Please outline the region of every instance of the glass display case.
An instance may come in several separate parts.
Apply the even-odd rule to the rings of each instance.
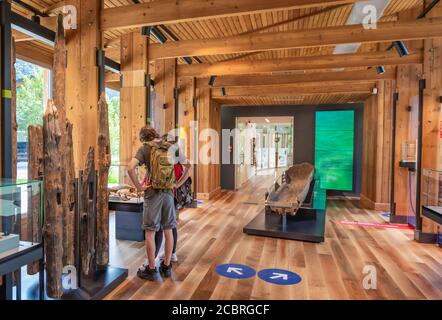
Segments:
[[[0,256],[5,254],[9,251],[19,248],[20,245],[31,245],[41,243],[42,237],[43,210],[42,191],[42,181],[36,181],[16,180],[8,179],[0,179]]]
[[[131,180],[129,176],[128,171],[127,165],[111,165],[110,167],[108,180],[109,200],[110,202],[114,202],[129,203],[139,204],[143,202],[143,193],[139,193],[136,189]],[[139,181],[142,182],[146,177],[146,172],[144,167],[136,167],[136,174]]]

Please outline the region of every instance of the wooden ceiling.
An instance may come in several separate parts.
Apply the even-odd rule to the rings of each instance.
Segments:
[[[169,24],[166,26],[178,40],[212,39],[244,34],[254,32],[277,32],[292,31],[345,25],[352,10],[352,4],[335,6],[290,10],[281,10],[258,13]],[[219,99],[222,103],[231,104],[251,104],[255,105],[270,104],[306,104],[329,103],[360,102],[366,100],[370,95],[359,94],[326,94],[302,96],[276,97],[247,97],[223,99]],[[249,61],[278,59],[322,55],[332,55],[335,46],[323,46],[310,48],[288,49],[242,54],[229,54],[205,56],[198,56],[200,62],[207,63],[214,63],[228,60]],[[423,0],[391,0],[381,21],[395,21],[399,12],[418,7],[423,7]],[[105,44],[111,44],[107,52],[107,56],[119,61],[119,39],[122,34],[140,30],[136,29],[120,29],[105,31],[103,35]],[[23,0],[25,2],[41,11],[54,7],[61,0]],[[131,0],[104,0],[104,8],[110,8],[131,5],[135,3]],[[29,17],[29,12],[13,3],[13,10]],[[362,46],[360,51],[369,51],[372,46]],[[166,34],[170,42],[174,41],[171,36]],[[140,2],[151,2],[148,0],[140,0]],[[180,64],[184,63],[182,59],[178,59]],[[361,70],[361,68],[353,68],[350,70]]]

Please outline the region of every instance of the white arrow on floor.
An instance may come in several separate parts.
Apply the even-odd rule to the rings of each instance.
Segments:
[[[229,267],[227,271],[228,273],[232,273],[233,272],[239,275],[243,275],[242,271],[241,273],[242,269],[241,268]]]
[[[270,277],[270,279],[278,279],[282,278],[285,282],[286,281],[288,280],[288,276],[287,274],[277,273],[273,273],[274,276]]]

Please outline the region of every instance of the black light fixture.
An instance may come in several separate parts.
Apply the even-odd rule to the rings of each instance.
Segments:
[[[398,53],[400,57],[403,57],[409,55],[409,51],[407,47],[403,41],[394,41],[393,44],[394,47]]]
[[[156,39],[162,44],[166,43],[167,42],[167,38],[165,36],[157,27],[153,26],[150,30],[151,35]]]
[[[150,36],[151,31],[151,27],[149,26],[145,26],[141,28],[141,34],[144,36]]]
[[[226,90],[223,86],[221,89],[221,94],[224,98],[227,94],[226,93]]]
[[[385,73],[386,71],[385,67],[383,66],[377,66],[376,69],[377,74],[381,75]]]
[[[193,63],[192,59],[189,57],[183,57],[183,59],[185,62],[185,63],[189,65]]]
[[[217,76],[213,75],[211,76],[210,77],[208,84],[209,86],[213,86],[216,80]]]

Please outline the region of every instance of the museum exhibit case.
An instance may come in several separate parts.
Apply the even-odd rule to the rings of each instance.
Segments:
[[[0,287],[0,299],[11,299],[15,296],[17,300],[21,300],[21,273],[21,269],[27,266],[27,274],[32,275],[38,273],[42,274],[43,261],[42,227],[44,219],[42,181],[32,181],[8,179],[0,179],[0,275],[2,279],[2,283]],[[40,298],[42,297],[41,290],[43,290],[43,282],[40,276]]]
[[[130,179],[127,165],[110,165],[108,184],[109,196],[109,210],[115,211],[115,232],[117,240],[144,241],[144,233],[141,227],[142,225],[142,216],[144,200],[143,193],[137,192]],[[140,182],[144,180],[146,176],[146,172],[144,167],[137,167],[135,171],[137,178]]]

